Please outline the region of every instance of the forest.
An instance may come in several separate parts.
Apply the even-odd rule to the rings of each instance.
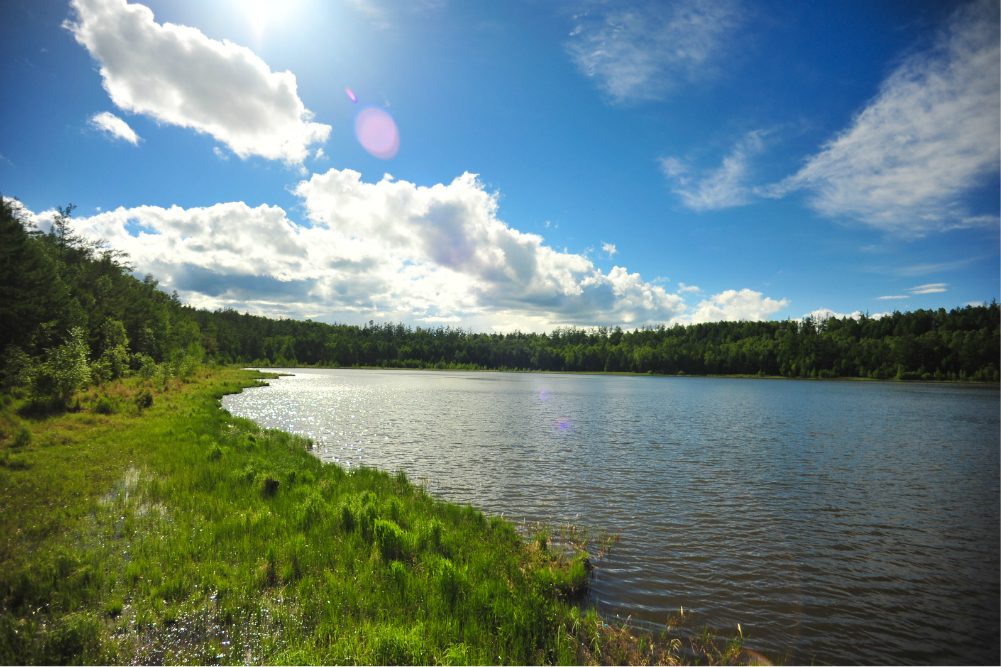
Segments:
[[[271,318],[228,310],[194,309],[160,289],[153,275],[137,278],[127,257],[98,241],[87,241],[72,233],[72,205],[59,209],[50,232],[44,233],[21,221],[16,203],[3,199],[0,220],[0,381],[6,391],[20,390],[65,401],[79,386],[136,373],[151,377],[183,376],[203,362],[282,367],[298,366],[526,370],[569,372],[622,372],[679,375],[738,375],[799,378],[860,378],[905,380],[998,382],[1001,365],[1000,315],[998,301],[960,308],[898,312],[879,318],[722,322],[624,329],[561,327],[547,333],[479,333],[451,327],[415,328],[401,324],[370,322],[363,326]]]

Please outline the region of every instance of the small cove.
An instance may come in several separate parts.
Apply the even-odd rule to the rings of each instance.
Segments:
[[[743,627],[752,648],[797,662],[997,663],[999,610],[999,396],[997,387],[898,383],[818,382],[694,378],[298,369],[266,386],[224,398],[224,407],[264,426],[302,433],[318,441],[317,455],[330,462],[405,470],[413,480],[428,479],[434,495],[515,519],[581,523],[622,533],[621,541],[599,569],[592,598],[603,611],[657,625],[682,605],[719,627]]]

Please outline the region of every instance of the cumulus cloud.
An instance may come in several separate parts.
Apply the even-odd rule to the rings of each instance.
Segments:
[[[126,4],[125,0],[71,0],[77,19],[64,24],[100,64],[103,83],[113,102],[121,109],[150,116],[161,122],[189,128],[215,137],[242,158],[254,155],[295,164],[303,162],[313,144],[327,140],[331,127],[314,122],[297,93],[296,77],[290,72],[272,72],[264,61],[247,48],[226,41],[211,40],[195,28],[155,22],[152,11],[140,4]]]
[[[997,215],[970,215],[962,203],[962,195],[997,174],[1001,152],[1001,51],[999,47],[998,3],[991,0],[978,0],[954,13],[932,49],[910,56],[886,79],[876,97],[856,116],[850,127],[829,141],[820,153],[809,158],[800,171],[777,185],[760,190],[766,196],[779,197],[801,188],[811,192],[810,204],[822,215],[853,218],[876,227],[906,235],[921,235],[933,230],[997,224]]]
[[[683,282],[679,282],[679,287],[677,291],[679,293],[692,292],[696,293],[700,291],[699,287],[692,285],[687,285]]]
[[[876,297],[876,300],[892,300],[905,299],[910,298],[906,295],[888,295],[884,296]]]
[[[230,307],[278,316],[357,322],[371,319],[421,323],[459,323],[482,330],[549,330],[558,325],[609,325],[636,326],[721,319],[765,319],[786,304],[747,290],[723,292],[699,303],[693,314],[681,294],[673,294],[618,265],[606,274],[583,255],[550,248],[541,236],[512,229],[498,217],[498,194],[487,192],[475,175],[466,173],[449,183],[423,187],[385,175],[379,182],[365,183],[357,171],[333,169],[300,182],[294,191],[310,224],[296,224],[281,207],[233,202],[198,208],[144,206],[110,211],[73,221],[76,234],[107,240],[111,247],[128,252],[140,273],[151,272],[193,306],[211,308]],[[29,216],[45,226],[52,212]]]
[[[739,291],[733,290],[724,291],[700,302],[691,313],[687,314],[686,320],[693,323],[706,322],[751,320],[758,321],[770,319],[772,315],[788,305],[788,301],[784,299],[777,301],[771,298],[763,297],[762,293],[745,288]]]
[[[263,205],[253,208],[239,201],[189,209],[147,206],[109,211],[75,221],[75,230],[86,237],[106,239],[111,246],[129,253],[140,272],[153,272],[168,289],[176,289],[186,301],[202,308],[234,307],[267,314],[358,321],[372,319],[416,322],[457,322],[481,328],[541,330],[564,324],[588,325],[604,323],[636,326],[675,321],[685,310],[683,299],[616,265],[606,275],[583,255],[557,251],[543,243],[542,237],[513,230],[497,217],[498,194],[488,193],[474,175],[464,174],[449,184],[422,187],[387,176],[375,183],[364,183],[357,172],[334,169],[301,182],[295,190],[311,225],[295,224],[281,207]],[[31,217],[43,225],[52,218],[48,212]]]
[[[141,139],[124,120],[108,112],[102,112],[94,115],[89,119],[88,124],[91,128],[102,132],[114,139],[121,139],[137,146]]]
[[[615,244],[606,243],[602,242],[602,248],[603,252],[607,253],[609,259],[618,253]]]
[[[486,192],[476,176],[466,173],[449,184],[423,188],[404,181],[394,181],[388,173],[377,183],[363,183],[358,172],[332,169],[299,184],[295,191],[315,228],[322,228],[372,248],[394,276],[406,275],[407,285],[393,287],[398,293],[412,293],[410,307],[414,313],[434,307],[441,314],[489,315],[491,320],[518,320],[537,329],[561,323],[588,324],[600,321],[638,324],[672,320],[685,308],[681,299],[616,265],[606,276],[583,255],[557,251],[543,243],[543,237],[514,230],[497,217],[497,195]],[[424,283],[435,285],[434,293],[413,289]],[[387,289],[400,281],[387,279]]]
[[[747,185],[749,159],[763,150],[763,134],[760,130],[749,133],[736,144],[729,155],[724,158],[721,166],[715,170],[693,174],[693,170],[683,161],[674,157],[660,158],[661,169],[672,185],[673,192],[679,196],[683,205],[695,211],[715,210],[748,204],[753,190]]]
[[[840,313],[824,308],[812,311],[799,319],[804,320],[809,318],[815,321],[823,321],[831,318],[842,319],[849,318],[857,320],[861,319],[864,315],[871,319],[881,319],[882,317],[892,315],[888,312],[868,314],[864,314],[860,311],[856,311],[846,314]]]
[[[622,6],[618,3],[590,3],[588,10],[574,17],[574,25],[566,46],[567,52],[585,75],[594,78],[602,89],[616,101],[660,98],[680,81],[701,78],[711,71],[726,41],[740,23],[740,3],[736,0],[681,0],[673,3],[652,2],[642,5]]]

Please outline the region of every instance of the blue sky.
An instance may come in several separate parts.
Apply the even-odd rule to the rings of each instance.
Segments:
[[[359,324],[370,320],[453,325],[483,331],[546,330],[559,325],[639,325],[729,319],[781,319],[815,313],[949,308],[999,297],[1001,106],[997,2],[756,2],[729,0],[662,2],[393,2],[378,0],[251,2],[80,0],[5,2],[0,10],[2,66],[8,94],[0,113],[0,192],[20,200],[27,216],[44,229],[55,205],[76,204],[77,231],[129,252],[140,274],[151,272],[191,305]],[[356,115],[368,106],[384,110],[396,121],[400,149],[391,157],[368,153],[356,134]]]

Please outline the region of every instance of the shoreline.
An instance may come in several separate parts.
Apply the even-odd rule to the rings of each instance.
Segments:
[[[726,374],[714,375],[675,374],[641,373],[621,371],[559,371],[520,369],[490,369],[415,368],[380,366],[331,366],[309,365],[285,366],[256,366],[241,364],[231,364],[235,367],[269,373],[279,376],[293,374],[287,373],[279,373],[276,369],[351,370],[434,372],[476,373],[487,372],[529,374],[620,376],[654,378],[690,378],[770,380],[821,382],[835,381],[848,382],[878,382],[939,385],[946,384],[1001,387],[1001,382],[969,380],[937,380],[882,378],[842,377],[831,377],[821,378],[756,375]]]
[[[274,378],[271,373],[220,368],[199,371],[191,381],[171,380],[161,386],[137,378],[107,383],[78,394],[80,409],[47,414],[24,411],[25,402],[5,399],[0,414],[0,535],[0,563],[0,662],[8,664],[57,663],[274,663],[351,662],[374,663],[591,663],[609,660],[632,663],[757,661],[737,632],[695,632],[680,622],[656,636],[608,621],[585,605],[591,565],[588,534],[576,532],[567,551],[545,530],[521,537],[510,521],[436,499],[404,476],[362,467],[348,471],[313,457],[309,440],[277,430],[265,430],[220,408],[220,398]],[[151,390],[154,403],[143,408],[134,399]],[[97,411],[103,400],[112,406],[110,413]]]

